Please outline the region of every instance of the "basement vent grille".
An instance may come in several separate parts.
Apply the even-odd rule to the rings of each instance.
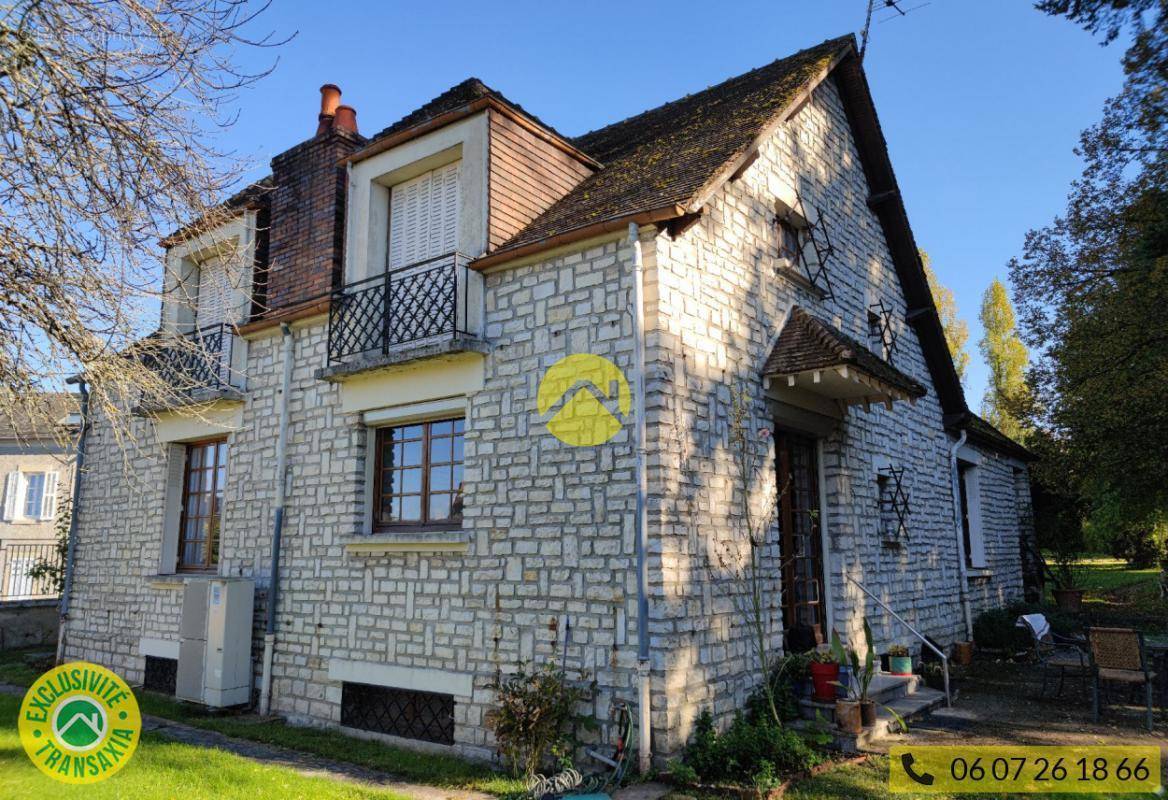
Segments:
[[[454,744],[454,698],[450,695],[346,682],[342,685],[341,724],[353,728],[411,739],[449,745]]]
[[[173,696],[176,692],[177,660],[146,655],[143,684],[143,688]]]

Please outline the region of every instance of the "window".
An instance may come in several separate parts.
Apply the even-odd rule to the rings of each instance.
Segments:
[[[459,180],[460,162],[454,162],[394,186],[391,190],[389,248],[389,269],[398,269],[457,251]]]
[[[449,745],[454,744],[454,699],[452,695],[431,692],[344,682],[342,686],[341,709],[341,724],[348,727],[411,739]]]
[[[799,231],[791,221],[781,218],[778,222],[779,240],[779,257],[786,259],[794,265],[799,264],[801,251]]]
[[[409,528],[447,528],[460,525],[462,514],[463,439],[465,420],[459,418],[377,429],[374,499],[374,525],[376,529]]]
[[[5,521],[28,520],[51,520],[55,517],[58,481],[58,472],[12,472],[6,478],[4,490],[3,517]]]
[[[882,323],[881,319],[879,315],[870,310],[867,315],[868,329],[868,344],[871,351],[884,358],[885,345],[883,336]]]
[[[187,445],[183,484],[182,512],[179,530],[178,551],[178,570],[210,570],[217,565],[218,559],[223,493],[226,479],[227,443],[225,439],[216,439]]]
[[[960,502],[962,519],[962,530],[966,564],[968,568],[981,569],[986,568],[986,560],[980,513],[980,491],[977,466],[969,463],[958,461]]]

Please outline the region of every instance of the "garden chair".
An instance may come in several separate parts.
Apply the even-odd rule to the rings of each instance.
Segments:
[[[1121,683],[1130,688],[1141,685],[1145,688],[1146,724],[1149,731],[1153,730],[1153,682],[1156,675],[1149,668],[1142,634],[1134,629],[1120,628],[1088,628],[1094,674],[1093,699],[1093,719],[1098,724],[1100,717],[1100,695],[1103,682]]]
[[[1043,614],[1027,614],[1019,617],[1015,626],[1026,628],[1032,635],[1035,658],[1042,667],[1043,680],[1040,695],[1044,697],[1049,680],[1054,673],[1058,673],[1058,686],[1055,696],[1061,696],[1067,671],[1069,670],[1078,675],[1086,688],[1085,680],[1088,674],[1088,658],[1081,646],[1081,640],[1061,636],[1054,634],[1049,623]]]

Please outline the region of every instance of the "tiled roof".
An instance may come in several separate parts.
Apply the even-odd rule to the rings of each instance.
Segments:
[[[480,99],[491,97],[505,104],[565,141],[571,141],[552,127],[487,85],[477,78],[471,77],[454,86],[376,134],[366,144],[371,146],[378,140],[423,124],[446,113],[458,110]]]
[[[1036,458],[1034,454],[1022,445],[1000,431],[988,421],[977,415],[970,412],[967,420],[962,427],[966,428],[970,436],[982,443],[1012,455],[1018,456],[1024,460],[1032,460]]]
[[[924,396],[927,392],[921,384],[827,322],[808,313],[796,305],[789,316],[763,369],[763,375],[789,375],[817,369],[824,369],[845,365],[852,366],[883,382],[916,397]]]
[[[38,439],[51,439],[60,435],[56,425],[70,414],[77,413],[79,408],[77,395],[69,392],[45,392],[36,396],[27,404],[18,402],[4,413],[0,413],[0,440],[32,441]]]
[[[811,80],[855,43],[851,35],[828,41],[701,91],[574,139],[572,144],[604,165],[498,249],[512,249],[579,228],[675,204],[688,205],[713,176],[736,156],[745,154],[761,131]]]

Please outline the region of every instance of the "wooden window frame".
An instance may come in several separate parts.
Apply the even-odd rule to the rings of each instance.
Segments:
[[[441,531],[458,530],[463,525],[461,509],[457,516],[435,521],[429,520],[432,425],[448,422],[463,422],[462,434],[451,433],[451,466],[464,466],[465,461],[454,460],[454,439],[459,436],[465,437],[465,416],[454,416],[380,426],[374,430],[374,465],[372,506],[372,530],[376,533]],[[381,518],[381,508],[385,495],[382,484],[383,466],[382,458],[384,437],[391,431],[416,426],[422,426],[422,460],[418,467],[421,471],[420,509],[422,519],[417,522],[384,522]],[[456,498],[461,496],[460,488],[452,486],[450,494],[452,515]]]
[[[181,508],[177,541],[176,572],[197,573],[216,572],[218,565],[218,558],[212,556],[218,553],[218,547],[213,547],[216,538],[220,538],[222,527],[221,510],[215,496],[221,488],[218,482],[218,446],[228,447],[227,437],[223,436],[184,443],[184,466],[182,478]],[[186,532],[190,494],[191,455],[195,449],[214,446],[215,464],[209,471],[211,475],[211,487],[209,493],[209,511],[206,520],[217,519],[219,523],[213,538],[209,521],[206,534],[204,555],[205,563],[201,565],[184,565],[183,560],[186,542]],[[201,495],[209,492],[200,491]]]

